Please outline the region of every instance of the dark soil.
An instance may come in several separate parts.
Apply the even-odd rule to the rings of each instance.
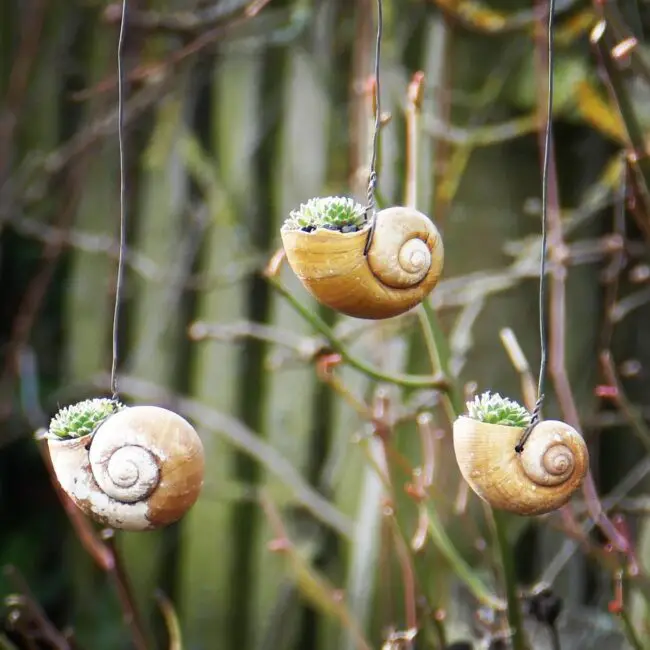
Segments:
[[[364,226],[348,225],[341,227],[333,225],[327,225],[322,228],[331,230],[338,231],[342,233],[348,233],[357,232],[363,229]],[[306,232],[311,232],[317,229],[313,226],[305,226],[300,229],[301,231]]]

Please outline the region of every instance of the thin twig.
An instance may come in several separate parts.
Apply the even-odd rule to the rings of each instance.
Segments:
[[[500,34],[527,29],[533,29],[536,22],[545,15],[544,11],[538,7],[523,9],[506,13],[489,9],[487,4],[457,2],[456,0],[429,0],[466,27],[479,32],[491,34]],[[556,12],[567,11],[577,4],[580,0],[557,0]]]
[[[71,228],[62,228],[44,223],[40,220],[17,213],[9,217],[4,224],[23,236],[50,246],[56,244],[81,252],[95,254],[102,254],[117,261],[119,255],[119,239],[106,234]],[[264,268],[266,261],[266,255],[243,250],[238,252],[238,259],[227,265],[217,274],[198,273],[191,275],[183,285],[184,289],[198,291],[232,284]],[[175,279],[172,272],[168,267],[164,267],[149,257],[134,249],[127,247],[124,251],[124,263],[146,281],[174,287]]]
[[[166,625],[169,641],[168,650],[183,650],[182,636],[178,616],[172,603],[166,595],[161,590],[155,592],[155,597],[164,619]]]
[[[46,155],[35,160],[29,159],[23,170],[23,180],[18,184],[11,178],[6,181],[0,189],[0,226],[17,211],[17,197],[20,197],[20,204],[23,208],[36,203],[46,197],[51,184],[69,166],[78,162],[80,157],[93,146],[107,137],[114,135],[117,129],[117,110],[111,109],[104,114],[77,132],[59,147]],[[135,119],[140,117],[169,92],[173,86],[170,78],[153,80],[132,96],[125,106],[124,121],[125,125],[132,123]]]
[[[216,3],[204,9],[180,11],[133,10],[130,19],[132,26],[141,30],[169,32],[183,34],[193,34],[215,26],[226,19],[230,18],[238,11],[244,11],[255,4],[249,0],[228,0],[230,1]],[[104,19],[110,23],[118,23],[122,16],[122,9],[120,4],[115,3],[107,6],[104,10]]]
[[[551,262],[549,320],[549,370],[563,417],[568,424],[579,431],[581,429],[578,412],[566,369],[565,349],[566,341],[566,272],[564,254],[565,248],[562,227],[555,155],[553,146],[549,154],[548,183],[548,206],[549,248]],[[623,551],[627,549],[627,542],[617,531],[602,509],[591,471],[588,471],[583,483],[583,492],[586,502],[591,505],[591,514],[603,532],[616,548]],[[540,38],[537,42],[537,53],[538,65],[544,77],[548,75],[545,40]],[[540,133],[540,151],[544,150],[543,137]],[[539,106],[545,106],[545,102],[540,98]],[[547,117],[545,107],[543,117]]]
[[[272,287],[285,297],[292,307],[317,331],[327,338],[333,350],[339,353],[348,364],[371,378],[383,382],[415,388],[436,388],[443,391],[447,389],[448,385],[447,379],[440,375],[423,376],[400,374],[391,374],[383,372],[351,354],[345,346],[341,344],[328,325],[316,314],[294,297],[278,279],[267,273],[267,278]]]
[[[6,362],[0,377],[0,386],[5,386],[18,374],[20,354],[28,340],[41,308],[49,286],[53,279],[59,257],[64,249],[58,241],[44,247],[41,254],[41,265],[36,275],[32,279],[23,295],[12,324],[9,342],[6,351]],[[71,170],[65,181],[58,226],[64,230],[72,223],[83,186],[85,169],[81,164]],[[0,408],[10,409],[10,404],[1,404]]]
[[[381,387],[376,390],[373,407],[372,422],[374,433],[381,441],[380,447],[382,455],[381,462],[384,468],[384,480],[391,506],[385,510],[385,517],[393,544],[395,548],[402,575],[402,587],[404,595],[404,607],[407,628],[417,627],[416,596],[416,587],[411,553],[411,549],[405,541],[396,520],[395,510],[397,503],[395,492],[395,471],[397,467],[395,450],[391,443],[394,436],[395,419],[391,401],[387,392]],[[409,650],[413,646],[409,642],[405,650]]]
[[[535,382],[527,359],[520,345],[514,332],[511,328],[503,328],[500,332],[500,337],[506,351],[513,366],[520,376],[521,386],[524,404],[529,411],[533,411],[537,399]]]
[[[605,350],[600,355],[600,359],[603,372],[607,382],[613,389],[610,399],[616,404],[624,415],[632,430],[644,447],[647,453],[650,453],[650,429],[634,406],[626,396],[616,374],[610,350]]]
[[[124,623],[130,628],[133,642],[137,650],[147,650],[149,646],[146,639],[145,629],[136,605],[130,584],[130,580],[123,566],[115,541],[115,532],[111,529],[104,529],[101,534],[103,540],[112,553],[114,564],[114,568],[111,574],[114,580],[122,606]]]
[[[234,28],[244,24],[259,13],[271,0],[257,0],[251,4],[251,9],[239,17],[224,25],[220,25],[200,34],[197,38],[186,45],[176,50],[165,59],[154,64],[141,65],[128,73],[126,79],[129,83],[144,82],[160,77],[168,78],[173,72],[174,68],[188,59],[200,53],[206,48],[225,36]],[[80,102],[98,94],[108,92],[115,89],[118,83],[117,74],[87,89],[75,93],[72,97]]]
[[[213,409],[195,400],[176,396],[168,390],[156,384],[128,375],[122,375],[120,381],[122,393],[136,398],[162,404],[173,403],[179,412],[200,425],[202,429],[219,434],[239,450],[252,457],[293,491],[293,498],[316,518],[345,538],[351,538],[353,524],[338,508],[316,491],[281,453],[237,419]],[[93,378],[92,384],[96,389],[106,390],[110,385],[110,379],[104,374]]]
[[[4,109],[0,115],[0,179],[3,179],[11,159],[10,150],[12,141],[29,85],[30,73],[40,51],[39,47],[44,22],[50,0],[32,0],[22,15],[20,42],[10,72],[7,85]]]
[[[353,637],[358,650],[371,650],[371,646],[365,638],[356,621],[331,585],[311,568],[295,547],[289,537],[279,512],[267,493],[262,490],[260,501],[264,513],[276,537],[274,548],[285,553],[288,557],[296,582],[303,587],[302,592],[307,597],[312,596],[319,606],[338,619],[342,625],[348,629]]]
[[[103,572],[112,572],[115,567],[114,557],[111,551],[99,538],[90,522],[61,487],[55,475],[46,441],[42,440],[38,444],[40,452],[54,488],[66,514],[82,546]]]
[[[605,79],[611,96],[621,116],[628,142],[628,160],[635,173],[637,183],[645,209],[646,215],[650,210],[650,158],[646,147],[644,131],[639,122],[634,105],[611,53],[612,45],[608,23],[603,19],[592,30],[590,38],[605,73]]]
[[[493,532],[494,540],[500,560],[502,575],[502,579],[505,589],[507,605],[508,631],[511,637],[513,650],[526,650],[530,647],[523,624],[523,620],[519,595],[514,557],[509,544],[507,532],[507,515],[501,511],[490,509],[492,516]]]
[[[600,524],[599,520],[591,518],[580,528],[580,533],[578,539],[566,539],[561,548],[551,562],[545,567],[542,575],[538,582],[541,585],[552,585],[580,545],[584,545],[587,541],[587,536],[595,526]],[[609,495],[607,499],[608,509],[613,510],[624,497],[650,473],[650,458],[646,457],[630,470]],[[587,502],[583,504],[590,515],[593,508],[591,503]],[[627,551],[627,544],[625,540],[625,548]],[[570,529],[564,532],[571,533]],[[600,508],[604,508],[603,503]]]
[[[625,608],[622,608],[619,614],[622,626],[628,641],[630,642],[634,650],[648,650],[648,645],[642,641],[637,632],[634,625],[631,620],[630,617]]]
[[[57,629],[50,620],[29,587],[26,581],[16,567],[9,565],[4,568],[5,576],[14,584],[14,588],[22,595],[19,602],[25,608],[36,624],[39,631],[42,637],[50,646],[56,650],[71,650],[67,640]]]

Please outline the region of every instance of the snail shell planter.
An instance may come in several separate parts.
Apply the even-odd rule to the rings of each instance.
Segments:
[[[364,319],[384,319],[402,314],[417,305],[430,293],[437,283],[443,268],[444,250],[440,233],[428,217],[415,209],[404,207],[392,207],[378,212],[375,216],[375,229],[367,255],[364,251],[370,232],[370,223],[366,218],[366,208],[348,198],[338,197],[312,199],[292,213],[281,228],[281,236],[288,263],[303,285],[320,303],[347,315]]]
[[[46,437],[56,478],[63,490],[84,513],[104,525],[131,531],[153,530],[176,522],[195,504],[202,488],[204,472],[204,450],[198,434],[184,418],[168,410],[155,406],[126,407],[110,399],[91,399],[62,409],[52,420]]]
[[[495,508],[526,516],[546,514],[566,504],[585,478],[589,465],[588,451],[582,435],[562,421],[548,420],[535,425],[521,453],[516,453],[515,448],[530,422],[530,414],[517,403],[494,394],[485,393],[467,404],[470,415],[458,417],[453,426],[453,441],[456,458],[463,477],[478,496]]]

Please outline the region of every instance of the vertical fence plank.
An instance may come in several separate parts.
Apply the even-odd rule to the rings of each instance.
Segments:
[[[129,306],[129,334],[122,344],[124,350],[127,340],[129,355],[124,361],[129,374],[154,382],[163,387],[174,389],[178,386],[177,369],[180,337],[186,337],[178,317],[181,286],[186,279],[188,259],[191,255],[193,225],[187,214],[187,180],[181,155],[183,126],[187,119],[188,103],[187,79],[179,80],[176,90],[160,103],[155,115],[153,133],[141,158],[142,174],[132,246],[154,262],[160,270],[158,281],[144,281],[134,276],[129,284],[129,294],[133,299]],[[146,614],[151,615],[153,608],[152,596],[170,562],[165,553],[164,537],[171,529],[142,534],[126,532],[119,537],[137,600]]]
[[[65,296],[65,308],[67,313],[66,334],[70,343],[65,350],[65,371],[67,379],[73,382],[90,380],[97,373],[106,372],[110,365],[110,342],[112,322],[114,278],[117,260],[113,255],[86,251],[75,247],[70,254],[70,279]],[[117,246],[119,222],[118,177],[118,153],[114,141],[98,144],[87,158],[84,187],[73,225],[74,229],[85,235],[111,238]],[[106,72],[108,59],[112,54],[107,39],[97,35],[90,63],[89,83],[97,82]],[[86,113],[90,122],[96,114],[96,109],[105,110],[107,102],[100,99],[89,103]]]
[[[212,160],[211,172],[214,176],[213,196],[208,198],[211,224],[206,235],[201,271],[205,278],[214,278],[199,294],[195,315],[198,321],[220,324],[232,324],[246,317],[247,285],[242,267],[250,245],[241,222],[248,197],[254,196],[253,157],[257,141],[257,101],[260,67],[256,58],[234,56],[217,59],[211,90],[213,106],[210,125],[214,151],[219,157]],[[232,615],[234,542],[233,527],[237,512],[224,489],[233,479],[233,452],[217,435],[202,433],[206,456],[206,474],[203,494],[184,522],[180,566],[179,604],[186,640],[197,650],[234,647]],[[190,382],[190,393],[195,399],[234,416],[239,399],[240,347],[228,342],[209,341],[195,344]],[[232,280],[228,280],[229,268]]]
[[[64,381],[80,384],[91,381],[94,376],[109,371],[110,361],[113,298],[116,259],[111,255],[74,248],[70,251],[69,277],[64,299],[66,343],[64,350]],[[84,235],[112,238],[117,244],[119,221],[118,176],[118,153],[115,141],[100,142],[86,154],[86,167],[83,189],[72,227]],[[71,556],[69,564],[74,596],[71,600],[72,612],[77,633],[81,639],[97,637],[103,639],[112,625],[106,618],[105,598],[111,598],[112,587],[108,585],[101,589],[101,598],[97,595],[96,566],[88,555],[79,552],[79,545],[76,539],[69,546]],[[113,41],[103,25],[92,24],[92,18],[86,26],[91,32],[85,40],[90,53],[87,64],[86,85],[92,85],[102,79],[113,62]],[[84,108],[84,124],[91,123],[100,112],[110,109],[112,98],[101,96],[89,101]],[[97,641],[98,650],[102,647],[102,641]]]
[[[287,55],[282,108],[283,119],[277,157],[277,170],[274,180],[274,192],[277,209],[272,216],[274,242],[279,242],[279,229],[290,211],[314,196],[323,194],[327,164],[330,102],[322,78],[328,74],[323,59],[314,58],[314,45],[310,49],[298,44],[289,47]],[[315,383],[313,367],[300,366],[283,368],[270,377],[264,401],[263,436],[300,470],[305,471],[309,454],[310,436],[313,430],[312,411]],[[254,619],[265,623],[255,631],[255,648],[262,642],[277,595],[278,586],[283,580],[283,564],[269,553],[267,545],[272,536],[271,530],[264,520],[255,547],[256,587],[254,598]],[[297,336],[311,333],[304,322],[282,298],[273,295],[270,322],[275,326],[292,332]],[[306,302],[314,304],[297,280],[286,269],[283,278],[290,290],[301,295]],[[263,477],[262,484],[272,495],[280,486],[277,479],[268,475]],[[329,35],[320,33],[321,47],[326,49]]]
[[[379,643],[381,629],[377,627],[379,595],[385,593],[388,565],[380,564],[382,546],[386,539],[382,534],[384,487],[375,469],[359,449],[356,454],[350,454],[350,462],[344,470],[345,478],[338,491],[347,508],[354,507],[356,527],[354,537],[347,556],[346,594],[351,610],[374,643]],[[388,10],[384,16],[384,37],[380,70],[382,76],[381,93],[381,113],[391,114],[392,120],[381,130],[378,160],[378,191],[389,204],[403,204],[404,169],[403,116],[402,107],[406,92],[404,72],[399,64],[400,41],[395,30],[398,15]],[[366,332],[355,345],[357,352],[383,371],[389,373],[404,372],[409,356],[408,340],[400,332],[399,320],[390,320],[383,323],[367,324]],[[355,47],[365,50],[366,55],[360,55],[360,65],[354,72],[357,78],[374,72],[374,29],[367,26],[369,13],[374,12],[373,2],[358,6],[357,19],[364,30],[364,39],[356,42]],[[367,135],[360,139],[357,158],[369,162],[374,120],[365,97],[361,109],[366,113]],[[352,445],[349,434],[357,419],[345,420],[345,411],[341,404],[337,419],[340,435],[345,435],[346,439],[339,438],[339,444]],[[351,385],[357,387],[371,404],[377,384],[362,377],[350,378]],[[368,451],[381,468],[384,461],[382,446],[372,438],[368,443]],[[351,635],[344,629],[339,636],[339,645],[348,650],[353,650],[356,646]],[[402,392],[395,387],[389,387],[390,402],[394,407]],[[367,179],[367,173],[358,179],[360,185],[357,191],[362,197]],[[365,425],[359,432],[365,435],[371,434],[371,429]],[[393,557],[394,549],[389,546],[386,550]],[[400,623],[397,619],[384,624]],[[394,585],[398,594],[400,585]],[[393,601],[399,606],[396,596]]]

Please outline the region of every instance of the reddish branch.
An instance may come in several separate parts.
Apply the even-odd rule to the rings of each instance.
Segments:
[[[258,0],[250,3],[244,14],[226,24],[215,27],[201,34],[186,45],[174,51],[164,59],[155,63],[140,65],[127,74],[126,78],[129,83],[144,82],[152,77],[169,75],[173,68],[190,57],[199,53],[212,44],[223,37],[234,28],[242,25],[250,19],[256,16],[272,0]],[[91,87],[74,94],[73,98],[79,101],[86,100],[93,96],[113,90],[117,87],[118,78],[116,74]]]
[[[110,529],[103,530],[100,538],[90,522],[70,499],[60,486],[56,478],[46,443],[40,443],[40,451],[53,486],[76,534],[82,546],[103,572],[114,580],[122,609],[124,623],[130,628],[134,645],[137,650],[147,650],[147,644],[143,625],[139,615],[126,573],[114,542],[114,532]]]
[[[566,248],[562,231],[556,161],[554,153],[553,139],[551,139],[551,150],[549,154],[548,191],[548,235],[550,268],[549,279],[549,372],[564,420],[576,429],[581,430],[578,410],[566,370],[565,353],[566,331]],[[544,154],[545,138],[544,127],[548,119],[553,119],[548,114],[547,107],[548,49],[548,30],[545,18],[538,21],[535,37],[537,74],[538,104],[540,127],[539,131],[540,157]],[[614,546],[621,551],[628,551],[627,542],[618,532],[603,510],[595,485],[591,471],[589,471],[582,486],[585,500],[591,516]],[[567,524],[572,525],[572,517],[569,505],[561,510]],[[544,7],[548,4],[542,0],[537,0],[538,5]]]
[[[0,180],[7,171],[8,162],[11,158],[10,154],[11,144],[17,120],[26,95],[31,71],[39,50],[42,29],[49,0],[33,0],[23,13],[20,44],[10,72],[4,114],[0,115]]]

